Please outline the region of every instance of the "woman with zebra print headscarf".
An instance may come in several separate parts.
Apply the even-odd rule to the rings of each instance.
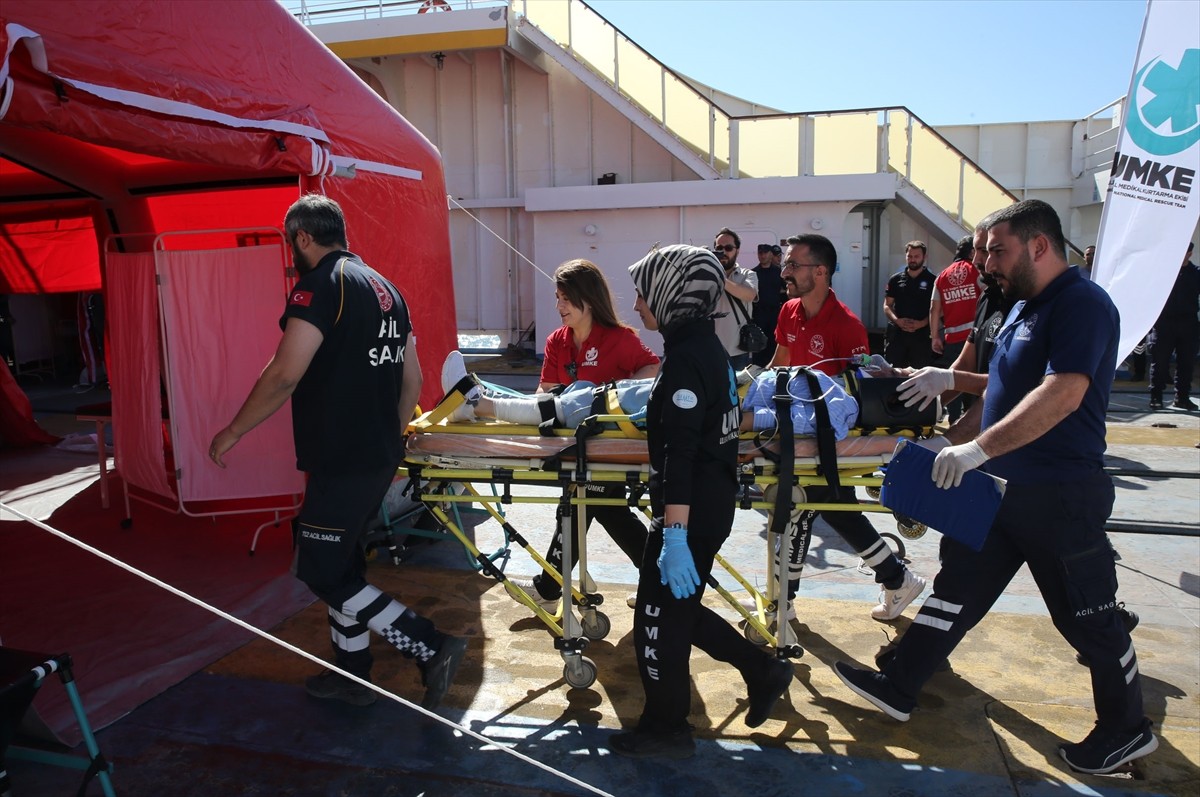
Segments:
[[[716,554],[731,530],[735,506],[737,445],[740,419],[734,375],[712,320],[724,282],[724,272],[711,251],[694,246],[674,245],[656,249],[629,268],[637,290],[636,310],[648,329],[662,332],[665,353],[648,401],[646,423],[650,465],[649,490],[653,519],[641,565],[634,622],[634,646],[647,702],[635,729],[614,734],[607,743],[614,752],[633,757],[688,758],[695,750],[688,718],[691,700],[690,652],[693,645],[736,668],[747,684],[750,705],[745,721],[750,728],[763,724],[776,700],[786,692],[793,675],[792,664],[774,658],[742,637],[736,629],[700,602]]]

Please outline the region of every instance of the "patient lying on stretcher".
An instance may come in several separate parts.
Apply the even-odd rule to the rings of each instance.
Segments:
[[[450,423],[464,423],[479,417],[536,426],[550,420],[559,428],[575,428],[587,417],[597,414],[594,405],[596,384],[584,381],[575,382],[558,394],[512,395],[489,389],[467,372],[462,356],[458,351],[451,351],[442,368],[442,387],[447,394],[458,387],[467,399],[447,418]],[[739,384],[749,384],[742,402],[741,431],[770,432],[777,428],[775,404],[776,371],[768,370],[760,373],[743,371],[738,374]],[[825,401],[836,440],[845,438],[858,417],[858,404],[836,380],[817,370],[815,374],[821,391],[816,399]],[[815,403],[806,377],[798,373],[787,382],[794,434],[814,434],[816,429]],[[613,387],[621,409],[635,424],[643,420],[653,379],[618,380]]]

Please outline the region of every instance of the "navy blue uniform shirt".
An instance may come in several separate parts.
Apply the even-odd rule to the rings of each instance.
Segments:
[[[1015,483],[1072,482],[1102,470],[1105,447],[1105,415],[1115,371],[1119,332],[1119,313],[1105,290],[1082,276],[1074,266],[1057,277],[1036,298],[1016,303],[999,334],[991,361],[982,424],[984,430],[1002,419],[1049,374],[1079,373],[1091,380],[1080,406],[1042,436],[1017,450],[990,460],[982,469]]]

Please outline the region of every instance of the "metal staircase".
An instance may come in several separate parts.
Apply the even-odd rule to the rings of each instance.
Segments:
[[[518,38],[577,78],[702,179],[827,176],[889,173],[898,176],[896,200],[952,243],[990,211],[1018,200],[968,157],[904,106],[787,114],[775,113],[731,115],[692,81],[662,64],[581,0],[283,0],[307,24],[351,20],[372,20],[429,13],[422,18],[433,24],[452,15],[436,12],[491,9],[507,15],[508,24]]]
[[[581,0],[512,0],[511,7],[518,17],[517,30],[556,61],[608,100],[704,179],[855,174],[890,172],[900,177],[897,199],[952,241],[994,209],[1018,199],[904,106],[810,113],[730,116],[684,78],[651,56]]]

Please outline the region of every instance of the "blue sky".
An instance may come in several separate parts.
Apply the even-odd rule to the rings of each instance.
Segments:
[[[1127,93],[1146,7],[1146,0],[623,0],[588,0],[589,4],[644,49],[671,68],[728,93],[790,112],[904,105],[932,125],[1079,119]]]

